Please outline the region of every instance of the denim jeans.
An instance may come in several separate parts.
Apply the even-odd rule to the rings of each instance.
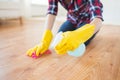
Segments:
[[[87,23],[79,24],[81,25],[77,26],[73,24],[69,21],[68,20],[64,22],[59,29],[58,32],[62,31],[63,32],[76,30],[76,29],[81,27]],[[92,37],[85,42],[86,47],[95,36],[97,33],[95,33]]]

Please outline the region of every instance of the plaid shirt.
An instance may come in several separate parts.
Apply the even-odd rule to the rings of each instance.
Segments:
[[[102,20],[103,20],[102,15],[102,10],[103,6],[101,2],[99,1],[101,0],[70,0],[72,1],[68,4],[64,1],[66,0],[48,0],[49,4],[48,10],[48,14],[58,15],[57,14],[58,10],[58,3],[59,1],[61,5],[66,9],[68,13],[67,14],[67,19],[74,24],[78,25],[84,23],[90,23],[95,17],[96,19],[96,17],[101,19]]]

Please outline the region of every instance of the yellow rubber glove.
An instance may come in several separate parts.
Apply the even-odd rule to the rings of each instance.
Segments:
[[[48,50],[50,44],[53,36],[51,31],[50,30],[46,30],[44,33],[42,40],[40,44],[41,45],[36,45],[35,47],[28,50],[27,53],[28,56],[32,56],[32,53],[35,52],[36,52],[36,56],[40,56],[38,55],[42,54],[47,50]]]
[[[58,54],[64,54],[68,52],[66,51],[70,51],[68,50],[72,51],[76,49],[80,44],[85,42],[94,34],[95,26],[90,24],[87,24],[83,26],[82,27],[77,29],[78,30],[64,32],[62,35],[63,37],[61,41],[56,45],[55,50],[57,53]]]

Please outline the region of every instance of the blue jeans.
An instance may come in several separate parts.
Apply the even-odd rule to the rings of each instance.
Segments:
[[[59,29],[58,32],[62,31],[63,32],[76,30],[76,29],[81,27],[87,23],[79,24],[81,25],[77,26],[73,24],[69,21],[68,20],[64,22]],[[95,33],[92,37],[85,42],[86,47],[95,36],[97,33]]]

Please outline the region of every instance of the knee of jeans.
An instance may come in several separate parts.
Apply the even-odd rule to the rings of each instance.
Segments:
[[[79,24],[78,23],[77,28],[79,28],[85,25],[87,23],[81,23],[83,24]]]
[[[67,21],[63,23],[58,31],[58,32],[63,31],[61,32],[72,31],[76,29],[74,25],[75,24],[73,24],[69,21]]]

